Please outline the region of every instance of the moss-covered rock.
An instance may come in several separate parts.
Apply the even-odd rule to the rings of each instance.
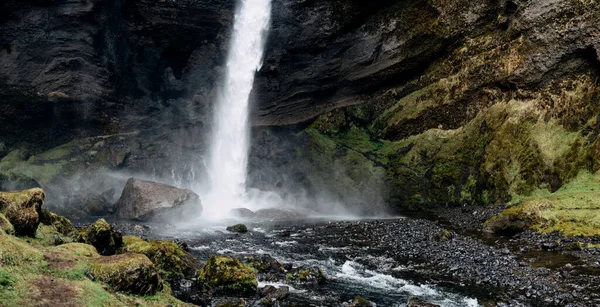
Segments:
[[[352,307],[368,307],[373,306],[371,303],[371,302],[360,296],[356,296],[349,306]]]
[[[10,222],[4,215],[0,213],[0,229],[4,231],[6,233],[10,235],[14,235],[15,233],[14,227]]]
[[[162,283],[155,267],[151,261],[143,254],[128,253],[126,254],[102,257],[98,258],[91,263],[89,269],[89,273],[97,280],[101,281],[110,285],[112,291],[118,292],[121,291],[143,295],[150,295],[161,289]]]
[[[16,234],[22,236],[29,236],[34,237],[39,223],[39,213],[45,197],[44,190],[37,188],[28,190],[11,192],[0,192],[0,211],[11,223],[14,227]]]
[[[289,272],[285,276],[286,280],[293,282],[313,284],[323,284],[327,282],[327,278],[323,272],[319,267],[313,266],[314,267],[299,266],[301,267],[294,268]]]
[[[122,247],[123,241],[121,233],[114,230],[112,226],[103,219],[100,219],[88,226],[81,229],[76,239],[77,242],[85,243],[93,245],[101,255],[114,255],[118,249]]]
[[[157,291],[162,285],[152,264],[143,254],[132,254],[110,257],[101,257],[93,246],[81,243],[69,243],[51,247],[46,247],[29,243],[32,239],[13,237],[0,230],[0,306],[36,306],[41,304],[51,306],[154,306],[158,307],[171,306],[188,306],[172,296],[170,288],[166,286],[161,290]]]
[[[168,281],[177,281],[186,278],[191,278],[195,277],[196,271],[200,267],[200,263],[189,253],[183,250],[178,244],[169,241],[155,240],[147,241],[135,236],[127,236],[123,237],[124,244],[118,253],[140,253],[146,255],[155,265],[161,277]]]
[[[217,293],[225,294],[248,295],[255,295],[258,283],[255,271],[250,267],[242,263],[239,259],[227,256],[213,256],[208,259],[206,264],[198,271],[197,279],[201,286],[207,286],[213,289]]]
[[[235,224],[237,225],[229,226],[226,229],[226,230],[231,232],[240,233],[244,233],[248,232],[248,229],[246,225],[242,224]]]
[[[78,231],[69,219],[54,213],[48,211],[44,209],[41,209],[40,214],[40,223],[46,225],[55,227],[57,231],[61,234],[65,236],[72,237],[77,237]]]
[[[451,240],[452,238],[453,237],[451,232],[445,229],[442,230],[436,233],[431,236],[431,240],[436,241],[442,242]]]

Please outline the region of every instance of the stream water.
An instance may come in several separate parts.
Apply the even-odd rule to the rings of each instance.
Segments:
[[[183,240],[189,244],[191,253],[199,259],[206,259],[213,255],[229,255],[241,258],[268,254],[282,263],[290,263],[294,266],[319,266],[328,278],[328,283],[317,287],[294,284],[285,284],[291,288],[291,301],[301,306],[344,306],[357,295],[367,298],[378,306],[405,306],[409,297],[416,296],[429,302],[445,306],[479,306],[477,300],[455,293],[451,290],[429,284],[423,284],[409,280],[406,267],[384,255],[383,251],[369,246],[370,234],[363,231],[364,240],[356,238],[362,234],[353,233],[352,237],[346,236],[338,231],[328,231],[332,225],[347,222],[329,218],[312,218],[314,219],[257,221],[247,223],[250,231],[244,234],[226,232],[226,227],[235,221],[215,222],[204,221],[202,227],[194,226],[174,229],[161,234],[162,238]],[[281,283],[262,283],[258,286],[270,285],[281,286]],[[354,225],[367,221],[355,220],[348,222]]]

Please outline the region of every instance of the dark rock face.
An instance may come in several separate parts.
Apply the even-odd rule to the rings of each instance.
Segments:
[[[0,54],[0,120],[4,123],[0,129],[5,147],[11,148],[18,142],[30,141],[38,148],[49,148],[78,137],[112,133],[131,127],[132,122],[138,124],[139,115],[147,115],[165,108],[175,112],[201,108],[207,104],[213,96],[212,87],[219,77],[225,51],[229,29],[232,24],[234,0],[160,2],[146,1],[115,1],[95,0],[84,2],[3,1],[0,19],[0,40],[3,45]],[[186,114],[178,114],[179,121]],[[153,119],[146,124],[156,124]]]
[[[592,1],[466,1],[377,1],[275,0],[264,64],[257,75],[252,96],[254,126],[270,126],[257,129],[250,160],[250,186],[297,198],[318,195],[305,202],[327,199],[351,204],[355,212],[377,212],[370,205],[386,203],[411,208],[425,204],[503,203],[515,195],[527,195],[539,187],[555,191],[582,170],[597,171],[600,163],[598,91],[600,73],[599,5]],[[105,167],[113,171],[150,174],[169,179],[175,169],[183,179],[206,177],[200,161],[205,156],[211,108],[218,93],[235,5],[233,0],[193,1],[25,1],[7,0],[0,7],[0,154],[0,172],[25,175],[44,187],[53,201],[70,185],[55,178]],[[46,160],[38,159],[48,149],[94,136],[107,136],[106,144]],[[558,137],[546,143],[545,131]],[[571,140],[567,133],[580,134]],[[22,153],[15,161],[12,153]]]
[[[119,200],[115,205],[117,208],[117,217],[121,219],[128,219],[145,221],[150,220],[163,220],[173,218],[182,219],[199,217],[202,212],[199,196],[190,190],[182,189],[167,185],[153,182],[130,178],[127,183]]]

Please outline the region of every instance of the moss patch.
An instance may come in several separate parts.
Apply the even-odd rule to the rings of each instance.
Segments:
[[[85,243],[93,245],[101,255],[114,255],[118,249],[122,247],[123,243],[121,234],[115,231],[112,226],[103,219],[100,219],[90,225],[81,229],[76,239],[77,242]]]
[[[116,292],[123,291],[135,294],[150,295],[161,289],[162,283],[156,270],[153,264],[145,255],[141,254],[128,253],[120,255],[102,257],[96,259],[90,264],[89,271],[92,276],[96,279],[110,285],[111,289]]]
[[[110,292],[106,289],[120,289],[124,291],[135,289],[148,290],[149,285],[155,289],[160,288],[160,284],[157,280],[145,285],[144,275],[158,278],[156,272],[152,273],[152,263],[142,254],[129,254],[121,259],[100,256],[93,246],[80,243],[69,243],[54,247],[33,246],[23,239],[8,235],[0,229],[0,306],[32,306],[36,305],[79,306],[184,306],[187,305],[171,296],[171,290],[166,286],[158,291],[141,291],[147,295],[133,295],[122,292]],[[124,280],[129,280],[131,287],[118,288],[124,284]],[[94,277],[96,281],[89,280]]]
[[[44,190],[37,188],[28,190],[12,192],[0,192],[0,211],[10,222],[14,227],[16,235],[29,236],[35,236],[35,233],[39,224],[39,213],[45,197]]]
[[[132,253],[140,253],[146,255],[156,266],[161,277],[169,281],[176,281],[186,277],[190,278],[194,276],[199,265],[198,261],[190,254],[182,250],[180,246],[173,242],[158,240],[147,241],[135,236],[126,236],[123,238],[124,244],[119,252]]]
[[[258,282],[255,271],[250,267],[242,263],[239,259],[227,256],[211,256],[206,263],[198,272],[198,281],[219,293],[226,294],[230,293],[238,295],[253,295],[256,293]]]
[[[497,216],[488,221],[488,225],[493,225],[500,219],[527,220],[531,222],[526,226],[542,233],[558,232],[567,236],[600,236],[600,190],[600,175],[583,172],[573,180],[554,193],[550,193],[546,190],[538,190],[530,197],[523,198],[516,204],[505,210]]]

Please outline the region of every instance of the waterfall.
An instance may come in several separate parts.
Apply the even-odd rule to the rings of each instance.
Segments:
[[[270,24],[271,6],[270,0],[241,0],[235,19],[232,39],[230,43],[225,80],[215,111],[210,153],[207,169],[210,178],[210,186],[207,193],[203,198],[203,202],[205,215],[219,217],[227,214],[232,208],[243,207],[246,190],[246,182],[250,132],[248,99],[253,86],[256,71],[261,68],[266,35]]]

